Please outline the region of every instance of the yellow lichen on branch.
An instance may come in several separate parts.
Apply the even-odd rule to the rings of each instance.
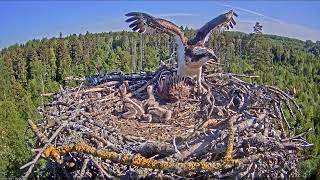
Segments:
[[[47,142],[48,140],[47,136],[45,136],[33,122],[33,121],[29,119],[28,122],[29,126],[30,124],[31,129],[37,137],[39,141],[41,141],[43,143]]]
[[[46,157],[52,157],[55,161],[59,160],[60,156],[67,153],[72,152],[76,152],[88,154],[105,159],[107,159],[115,163],[119,163],[129,165],[133,165],[138,167],[154,169],[168,170],[180,172],[198,172],[202,171],[207,172],[212,172],[217,171],[222,169],[226,164],[221,162],[181,162],[167,161],[157,160],[149,158],[146,158],[139,154],[134,155],[124,154],[119,154],[115,152],[106,150],[98,150],[91,146],[84,143],[79,143],[75,144],[71,144],[59,146],[55,148],[51,145],[47,147],[43,154]]]
[[[60,156],[59,152],[55,149],[53,145],[50,144],[43,152],[43,154],[45,157],[49,157],[49,156],[53,158],[55,161],[59,161],[60,157]]]
[[[229,137],[227,146],[224,159],[224,163],[227,164],[238,165],[240,163],[239,160],[237,160],[233,159],[232,154],[233,153],[234,139],[235,131],[231,124],[228,125],[230,125],[229,132]]]

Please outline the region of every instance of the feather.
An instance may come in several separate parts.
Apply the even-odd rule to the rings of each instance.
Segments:
[[[137,26],[136,26],[131,29],[134,31],[138,31],[136,30],[141,29]]]
[[[234,19],[232,18],[231,17],[231,21],[233,25],[236,25],[236,23]]]
[[[131,22],[139,19],[140,18],[133,16],[135,17],[132,17],[126,20],[126,22]]]
[[[167,34],[174,37],[173,39],[177,45],[178,66],[182,68],[181,63],[185,64],[183,61],[185,60],[185,56],[184,51],[186,47],[187,42],[187,38],[185,37],[182,29],[173,23],[164,19],[154,17],[145,13],[135,12],[130,12],[124,15],[130,18],[125,21],[132,24],[129,24],[129,26],[133,31],[137,31],[140,33],[159,32]]]
[[[138,20],[134,22],[129,25],[130,28],[135,27],[133,26],[141,25],[141,23],[143,27],[143,21],[142,20]]]
[[[210,36],[212,32],[217,31],[221,29],[222,30],[221,26],[222,27],[229,29],[229,25],[230,21],[233,25],[230,25],[231,28],[236,24],[233,18],[233,16],[239,16],[232,10],[230,10],[230,11],[215,18],[208,22],[198,30],[196,36],[192,39],[188,41],[188,45],[192,45],[199,44],[199,43],[204,45],[208,40],[209,39],[208,36]]]
[[[237,13],[233,11],[233,15],[236,17],[238,17],[238,14]]]
[[[181,41],[185,44],[186,44],[187,39],[184,35],[183,32],[178,26],[171,22],[163,19],[157,18],[154,17],[145,13],[137,12],[130,12],[124,15],[131,18],[126,20],[126,22],[134,22],[129,25],[130,28],[137,26],[140,28],[139,32],[145,32],[145,28],[148,27],[148,29],[151,28],[157,30],[158,32],[162,32],[171,35],[178,36],[180,40],[176,39],[176,40]]]
[[[142,13],[136,12],[131,12],[124,15],[128,17],[131,16],[137,16],[141,14]]]

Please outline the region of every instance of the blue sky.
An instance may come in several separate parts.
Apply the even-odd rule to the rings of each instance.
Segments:
[[[58,36],[60,31],[65,35],[76,33],[97,32],[128,30],[124,14],[131,11],[141,11],[149,13],[153,15],[168,19],[179,25],[186,25],[194,28],[198,28],[211,19],[230,9],[235,9],[239,16],[237,20],[236,30],[250,33],[255,22],[258,21],[264,26],[264,32],[270,34],[274,34],[287,36],[304,40],[310,39],[314,41],[320,40],[320,1],[218,1],[155,1],[138,1],[133,1],[33,1],[0,1],[0,15],[1,19],[0,34],[0,48],[6,47],[15,43],[22,43],[37,38]]]

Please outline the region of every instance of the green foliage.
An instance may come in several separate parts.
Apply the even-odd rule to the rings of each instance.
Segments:
[[[0,83],[0,100],[11,100],[13,99],[13,95],[12,88],[13,90],[13,85],[15,82],[13,74],[12,65],[11,67],[10,59],[6,60],[0,59],[0,70],[1,74]]]
[[[124,50],[120,47],[117,47],[115,51],[115,54],[117,54],[116,58],[116,62],[118,63],[115,63],[119,65],[115,66],[119,69],[118,70],[125,72],[129,72],[131,68],[131,56],[129,52]]]
[[[320,168],[319,163],[320,165],[320,156],[318,156],[318,157],[304,161],[301,164],[300,162],[299,169],[301,178],[306,179],[308,178],[313,179],[318,179],[319,177],[317,173],[320,173],[319,168]]]
[[[26,121],[20,117],[19,113],[13,101],[0,101],[0,142],[1,140],[0,147],[1,151],[0,152],[0,177],[14,177],[18,175],[17,169],[25,162],[30,155],[30,151],[27,147],[24,141],[24,132],[26,128]]]
[[[146,47],[145,50],[145,63],[144,65],[146,70],[151,70],[157,67],[158,67],[160,61],[159,56],[159,50],[155,49],[157,48],[150,47]]]

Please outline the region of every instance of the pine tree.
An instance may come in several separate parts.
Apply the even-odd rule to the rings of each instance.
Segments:
[[[0,70],[1,74],[0,83],[1,84],[0,89],[0,101],[9,100],[13,100],[13,98],[15,95],[13,91],[12,90],[15,83],[14,72],[12,68],[12,63],[11,65],[10,59],[4,58],[6,59],[1,59],[0,57]]]
[[[129,52],[124,50],[120,47],[118,47],[115,51],[115,53],[119,62],[120,62],[118,66],[119,70],[123,71],[124,72],[130,72],[131,66],[131,62],[130,64],[131,57]]]
[[[132,71],[135,72],[137,71],[137,53],[136,40],[133,38],[132,37],[131,44],[131,49],[132,65]]]
[[[83,49],[78,37],[75,34],[70,37],[69,46],[70,51],[69,51],[71,59],[72,59],[72,64],[78,65],[76,64],[81,64],[83,59]]]
[[[151,47],[146,47],[145,50],[146,54],[145,55],[145,62],[144,66],[146,70],[151,70],[157,67],[158,66],[160,61],[159,57],[158,53],[159,55],[159,50],[156,49]]]
[[[263,26],[258,22],[256,22],[255,26],[253,28],[254,33],[257,34],[262,34],[262,30]]]
[[[56,63],[57,61],[55,53],[53,48],[51,48],[49,49],[49,53],[48,57],[49,61],[48,73],[49,77],[53,80],[56,80],[56,75],[57,67]]]
[[[62,80],[67,76],[70,74],[71,64],[71,59],[68,51],[64,40],[60,38],[58,42],[57,48],[56,51],[56,60],[57,58],[56,65],[57,66],[56,77],[57,81],[61,81]]]

